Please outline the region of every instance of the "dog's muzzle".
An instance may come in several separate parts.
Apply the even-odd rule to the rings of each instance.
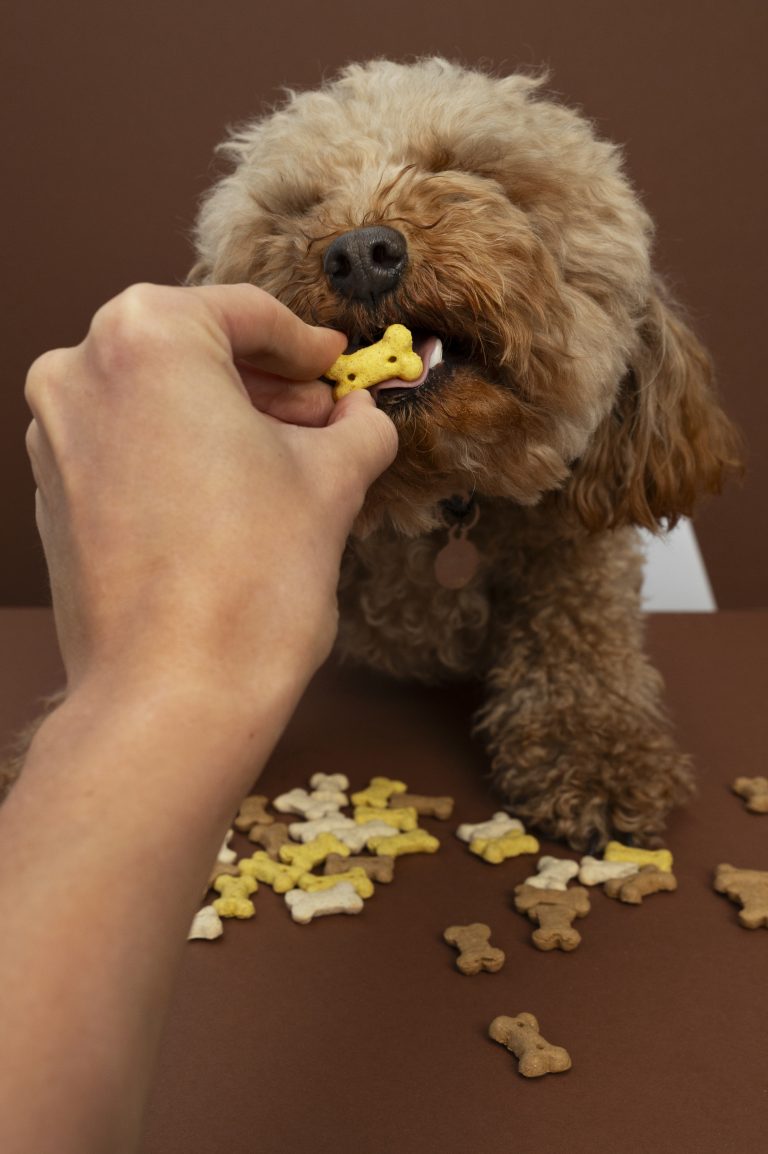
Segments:
[[[334,239],[326,251],[323,260],[323,268],[332,289],[346,299],[369,302],[395,289],[403,276],[408,259],[406,238],[398,231],[386,226],[372,226],[349,231]]]

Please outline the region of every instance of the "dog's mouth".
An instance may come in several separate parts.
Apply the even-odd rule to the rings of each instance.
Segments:
[[[415,381],[408,381],[395,377],[383,381],[373,386],[369,390],[380,407],[391,408],[409,400],[414,400],[417,394],[433,387],[438,387],[448,379],[458,364],[469,360],[470,351],[463,342],[421,328],[412,328],[413,349],[422,361],[423,371]],[[350,354],[382,338],[384,329],[368,337],[352,336],[345,352]]]

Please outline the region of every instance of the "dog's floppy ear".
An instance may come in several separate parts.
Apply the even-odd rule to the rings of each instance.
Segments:
[[[690,515],[698,494],[719,492],[728,474],[742,472],[742,439],[720,407],[715,390],[710,356],[678,315],[662,283],[657,279],[641,329],[639,349],[622,384],[615,406],[597,430],[585,454],[574,466],[572,479],[561,495],[590,531],[633,524],[655,531],[675,524],[681,515]]]

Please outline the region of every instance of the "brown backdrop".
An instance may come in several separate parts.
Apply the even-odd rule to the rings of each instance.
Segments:
[[[10,36],[1,36],[5,176],[3,388],[0,394],[1,604],[45,604],[48,588],[34,525],[33,490],[22,445],[27,416],[21,390],[27,365],[43,349],[80,340],[92,312],[101,302],[135,280],[179,281],[191,262],[187,236],[198,198],[212,179],[211,151],[228,124],[257,112],[282,84],[308,87],[349,59],[437,52],[471,63],[483,60],[505,69],[548,63],[554,89],[595,119],[604,134],[627,145],[630,172],[658,224],[657,264],[689,307],[718,364],[722,393],[750,441],[751,469],[747,483],[702,511],[696,526],[721,607],[768,605],[768,537],[765,533],[767,411],[762,359],[766,265],[765,41],[768,7],[760,0],[647,0],[641,5],[620,0],[505,0],[416,5],[410,0],[391,0],[384,15],[357,0],[269,5],[251,0],[229,0],[222,4],[143,0],[120,6],[89,0],[12,0]]]

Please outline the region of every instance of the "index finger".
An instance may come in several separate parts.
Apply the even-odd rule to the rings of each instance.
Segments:
[[[194,286],[186,290],[203,298],[229,341],[234,357],[246,357],[257,368],[288,380],[309,381],[320,377],[344,350],[347,343],[346,336],[335,330],[307,324],[271,295],[251,284]]]

